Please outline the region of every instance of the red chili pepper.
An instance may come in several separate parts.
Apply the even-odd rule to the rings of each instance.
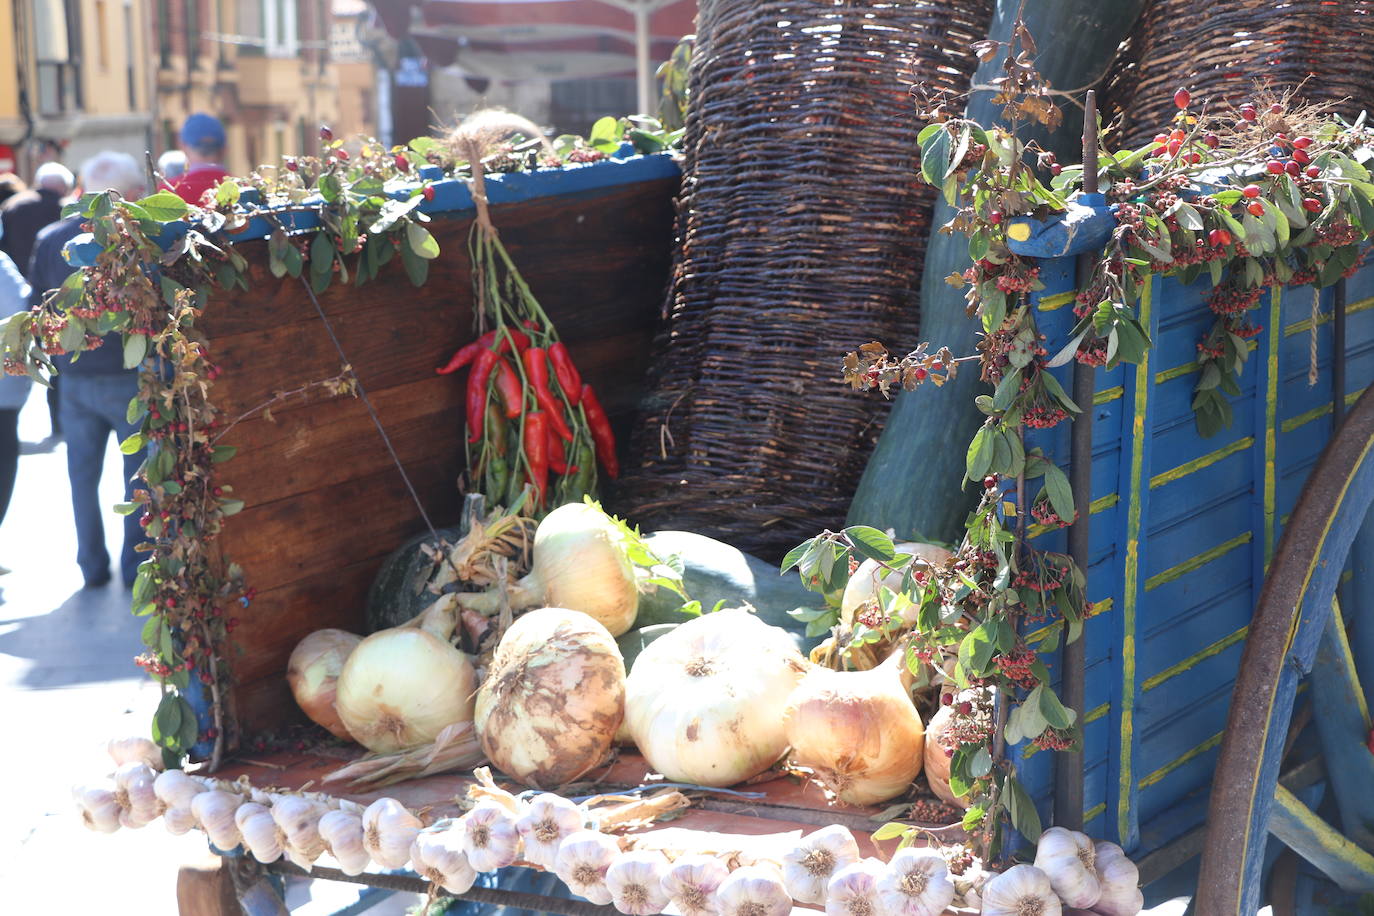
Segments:
[[[509,334],[509,339],[514,341],[515,347],[517,353],[522,353],[530,347],[531,341],[528,335],[515,328],[507,328],[505,333]],[[507,338],[502,335],[501,344],[499,350],[504,353],[509,351],[509,344]]]
[[[539,408],[547,414],[547,422],[555,434],[568,441],[572,441],[573,437],[570,429],[564,417],[561,404],[548,387],[548,363],[546,359],[546,352],[543,348],[532,347],[524,352],[523,357],[526,373],[530,381]]]
[[[542,347],[529,347],[522,355],[526,373],[536,393],[541,390],[548,390],[548,366],[545,358],[546,352]]]
[[[443,367],[436,369],[436,374],[452,374],[473,361],[483,349],[489,348],[495,339],[495,331],[487,333],[456,351],[450,359]]]
[[[609,478],[618,479],[619,467],[615,449],[615,440],[609,421],[590,384],[584,384],[581,389],[581,403],[586,416],[595,446],[597,457],[605,468]]]
[[[519,416],[523,407],[523,389],[519,379],[509,363],[504,359],[498,358],[496,362],[496,387],[505,406],[505,416],[509,419],[513,419]]]
[[[569,473],[566,454],[562,440],[550,426],[547,430],[546,440],[547,444],[548,464],[551,469],[558,474],[565,475]]]
[[[530,481],[534,484],[539,504],[543,505],[548,479],[548,458],[547,445],[549,434],[545,421],[545,415],[537,410],[525,415],[523,435],[523,447],[529,471]]]
[[[497,352],[490,350],[482,350],[478,356],[468,380],[466,395],[466,416],[469,442],[476,442],[480,440],[483,432],[483,420],[486,402],[487,385],[491,372],[499,358]]]
[[[565,345],[560,341],[552,344],[548,349],[548,355],[560,387],[567,396],[570,403],[575,406],[580,402],[582,386],[580,375],[571,358]]]

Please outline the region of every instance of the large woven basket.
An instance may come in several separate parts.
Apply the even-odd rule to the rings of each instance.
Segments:
[[[1307,79],[1298,95],[1310,102],[1329,102],[1349,117],[1374,104],[1374,0],[1212,0],[1203,7],[1186,0],[1152,0],[1126,44],[1109,81],[1106,94],[1110,109],[1124,116],[1126,146],[1143,145],[1174,116],[1173,93],[1180,86],[1191,88],[1194,99],[1207,99],[1214,111],[1223,112],[1252,96],[1256,79],[1268,82],[1278,89],[1295,86]]]
[[[775,556],[825,526],[839,526],[886,412],[881,402],[850,393],[838,380],[842,352],[870,339],[910,341],[918,324],[917,290],[933,195],[916,181],[918,116],[910,92],[915,81],[965,90],[975,63],[966,48],[986,33],[992,0],[892,0],[701,0],[691,74],[685,171],[678,226],[678,251],[644,417],[634,442],[639,467],[624,481],[620,504],[634,520],[649,527],[683,527],[725,539],[744,549]]]

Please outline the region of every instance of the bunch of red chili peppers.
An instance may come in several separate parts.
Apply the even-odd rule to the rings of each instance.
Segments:
[[[532,484],[540,507],[580,500],[583,495],[595,495],[597,460],[613,480],[619,472],[611,426],[591,386],[584,383],[564,344],[558,340],[551,322],[540,312],[538,319],[524,318],[520,328],[502,324],[457,351],[437,373],[450,375],[471,364],[466,391],[466,415],[469,479],[492,501],[512,506],[527,483]]]

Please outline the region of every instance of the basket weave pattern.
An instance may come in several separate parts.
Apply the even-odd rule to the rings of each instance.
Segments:
[[[917,294],[933,195],[916,180],[918,116],[909,90],[914,81],[966,90],[975,62],[966,47],[986,34],[992,0],[876,3],[851,0],[701,0],[692,69],[683,190],[679,204],[678,249],[646,409],[634,443],[638,469],[623,482],[621,506],[645,527],[681,527],[722,538],[745,550],[776,556],[823,526],[839,526],[887,410],[877,400],[852,394],[838,380],[842,351],[871,339],[908,341],[918,326]]]

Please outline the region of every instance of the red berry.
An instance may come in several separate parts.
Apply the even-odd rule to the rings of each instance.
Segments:
[[[1179,88],[1174,95],[1174,101],[1176,106],[1181,109],[1187,108],[1191,101],[1191,96],[1189,91],[1185,88]]]
[[[1208,133],[1203,138],[1204,144],[1210,148],[1217,148],[1220,142],[1219,138],[1216,134]]]
[[[332,130],[326,125],[321,125],[319,129],[319,136],[321,140],[328,142],[333,138]]]
[[[285,159],[285,165],[288,170],[293,172],[298,170],[298,161],[293,157]]]
[[[349,155],[346,150],[341,148],[334,150],[334,155],[342,161],[346,161],[349,159]]]
[[[1278,160],[1269,160],[1266,164],[1267,171],[1272,174],[1280,174],[1284,172],[1285,168],[1284,163]]]
[[[1250,203],[1247,207],[1248,212],[1256,217],[1264,215],[1265,209],[1261,201],[1255,200]]]
[[[1295,148],[1292,154],[1292,160],[1302,165],[1307,165],[1311,160],[1310,156],[1303,148]]]
[[[1186,137],[1186,133],[1181,129],[1176,129],[1171,131],[1169,137],[1170,140],[1184,140]]]
[[[422,194],[423,198],[427,201],[432,201],[435,196],[435,192],[433,186],[427,186],[423,189]]]
[[[998,475],[988,475],[983,480],[983,485],[986,490],[990,490],[995,488],[998,485],[999,479]]]
[[[397,154],[395,157],[395,165],[398,170],[404,172],[408,171],[410,167],[410,164],[407,158],[401,154]]]
[[[1251,184],[1244,187],[1242,190],[1243,195],[1248,198],[1256,198],[1260,196],[1261,190],[1257,185]]]
[[[168,609],[173,608],[177,605],[173,598],[168,598],[164,600],[164,604]]]
[[[1170,138],[1168,134],[1161,133],[1154,136],[1154,142],[1159,145],[1165,145]]]
[[[1055,163],[1050,166],[1050,171],[1053,176],[1059,176],[1062,172],[1062,166],[1057,163]]]
[[[1305,172],[1306,176],[1314,179],[1320,177],[1321,171],[1319,167],[1315,166],[1310,166]]]
[[[1300,164],[1295,160],[1290,160],[1283,166],[1287,174],[1293,177],[1297,177],[1301,174],[1302,168]]]
[[[1199,164],[1201,160],[1201,154],[1197,152],[1193,152],[1188,154],[1186,158],[1189,164]]]
[[[1279,103],[1273,103],[1270,107],[1270,112],[1274,114],[1282,114],[1284,110],[1283,106]]]
[[[1243,120],[1250,122],[1254,122],[1257,118],[1257,112],[1253,106],[1246,105],[1240,109],[1240,113]]]
[[[988,216],[989,222],[993,225],[999,225],[1003,219],[1003,214],[997,210],[992,210]]]
[[[922,367],[918,367],[914,370],[913,375],[917,381],[923,381],[928,375],[928,370]]]
[[[1183,142],[1181,139],[1171,139],[1167,145],[1167,151],[1170,156],[1176,156],[1181,150]]]
[[[1219,248],[1230,244],[1232,240],[1232,236],[1227,229],[1218,228],[1210,231],[1208,237],[1209,242],[1211,246]]]
[[[1320,199],[1308,197],[1303,199],[1302,204],[1305,210],[1312,212],[1318,212],[1324,207]]]
[[[1295,148],[1304,150],[1310,146],[1312,142],[1312,138],[1305,136],[1299,136],[1292,141]]]

